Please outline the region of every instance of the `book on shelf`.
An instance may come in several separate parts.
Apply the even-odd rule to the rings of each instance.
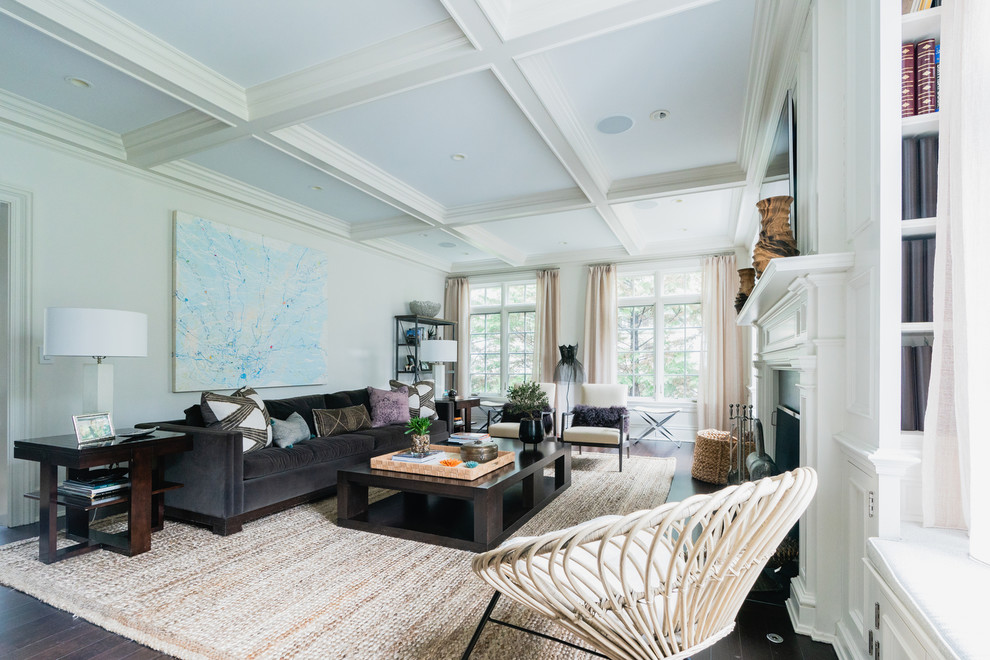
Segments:
[[[916,114],[916,99],[915,72],[916,48],[914,43],[903,43],[901,53],[901,85],[902,99],[901,103],[902,111],[902,117],[908,117]]]
[[[462,444],[481,440],[482,441],[486,441],[490,440],[490,434],[481,432],[456,432],[451,434],[448,439],[448,442],[458,444]]]
[[[901,320],[906,323],[911,321],[911,284],[912,278],[910,277],[911,259],[911,240],[902,240],[902,253],[901,297]]]
[[[60,485],[57,490],[60,495],[73,498],[79,500],[95,500],[112,496],[114,497],[118,496],[129,489],[129,482],[127,483],[93,489],[82,488]]]
[[[925,322],[929,320],[925,318],[926,303],[925,298],[925,243],[924,239],[910,239],[910,269],[909,273],[911,296],[911,309],[910,322]]]
[[[915,406],[917,417],[916,425],[918,430],[925,431],[925,417],[927,406],[931,373],[932,353],[932,346],[926,344],[914,347],[915,353],[916,384],[915,393],[917,402]]]
[[[419,463],[424,463],[437,462],[441,460],[446,456],[445,452],[438,450],[432,450],[425,452],[404,452],[393,455],[391,460],[400,462]]]
[[[935,269],[935,259],[936,241],[935,237],[930,237],[925,239],[925,278],[924,282],[925,294],[925,309],[924,318],[929,322],[934,322],[934,310],[933,306]]]
[[[938,152],[939,136],[935,134],[927,134],[920,137],[903,137],[902,142],[902,219],[906,220],[935,217],[937,208],[938,166]]]
[[[901,431],[918,431],[917,418],[917,406],[918,400],[916,392],[917,377],[916,354],[913,346],[901,346]]]
[[[928,114],[937,110],[936,99],[936,89],[935,52],[936,44],[933,37],[919,41],[916,45],[915,64],[915,86],[916,114]]]
[[[940,44],[935,44],[935,77],[936,99],[935,101],[937,109],[941,107],[940,101],[941,97],[940,68]]]
[[[920,217],[932,218],[936,216],[937,199],[938,152],[939,137],[936,133],[918,137],[919,186],[918,184]]]

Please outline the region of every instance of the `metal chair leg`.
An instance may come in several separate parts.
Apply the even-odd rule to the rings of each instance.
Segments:
[[[479,639],[486,624],[490,618],[493,610],[497,602],[501,595],[500,591],[495,592],[486,609],[481,620],[468,645],[462,657],[462,660],[468,660],[473,650]]]

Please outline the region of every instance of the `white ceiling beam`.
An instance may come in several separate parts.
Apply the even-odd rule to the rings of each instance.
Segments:
[[[473,247],[488,253],[501,260],[512,267],[518,267],[524,265],[526,258],[525,252],[515,245],[496,236],[479,225],[473,225],[446,230],[452,235],[466,242]]]
[[[318,132],[306,126],[297,126],[278,131],[266,136],[258,136],[261,140],[380,200],[395,207],[404,213],[433,224],[442,222],[444,207],[419,191],[370,163]]]
[[[594,207],[578,188],[523,196],[507,200],[448,208],[445,218],[445,225],[452,227],[480,224],[536,215],[542,215],[584,209]]]
[[[435,225],[407,216],[403,216],[379,221],[359,223],[352,226],[351,231],[351,240],[364,241],[371,241],[377,239],[419,232],[435,228]]]
[[[88,1],[66,2],[62,0],[0,0],[0,10],[16,19],[77,49],[204,113],[229,123],[248,118],[247,96],[242,88],[174,47],[94,2]]]
[[[693,193],[742,186],[747,182],[746,174],[736,162],[707,166],[654,175],[633,178],[616,181],[608,193],[608,201],[613,204],[628,202],[651,198]]]
[[[135,166],[147,168],[173,160],[180,156],[187,156],[193,143],[204,149],[216,145],[218,138],[224,142],[230,141],[226,134],[230,125],[200,111],[191,109],[184,112],[126,133],[121,136],[127,155],[128,162]]]

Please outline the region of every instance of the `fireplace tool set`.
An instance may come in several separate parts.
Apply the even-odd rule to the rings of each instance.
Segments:
[[[753,406],[742,404],[729,404],[730,433],[730,443],[735,442],[735,459],[729,458],[732,465],[728,475],[728,483],[741,483],[744,479],[743,465],[745,465],[749,480],[756,480],[777,474],[777,469],[773,460],[765,451],[762,422],[753,416]],[[755,443],[755,451],[749,453],[744,463],[743,459],[745,443]]]

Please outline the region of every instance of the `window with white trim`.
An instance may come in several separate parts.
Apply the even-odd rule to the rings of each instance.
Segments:
[[[533,356],[535,341],[535,318],[536,284],[532,281],[473,285],[470,294],[470,389],[472,393],[502,396],[509,386],[531,379],[533,374]]]
[[[702,349],[701,298],[701,273],[697,271],[645,272],[618,275],[618,382],[627,386],[629,397],[652,400],[693,400],[697,398]]]

